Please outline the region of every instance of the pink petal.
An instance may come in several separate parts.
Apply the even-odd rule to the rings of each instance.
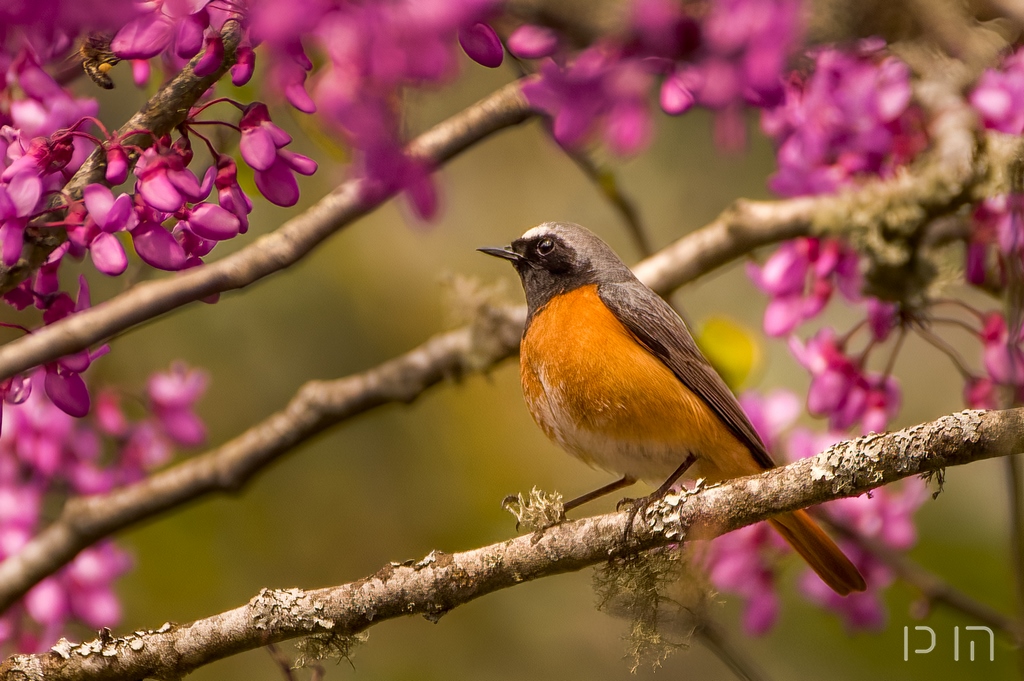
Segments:
[[[178,23],[175,44],[175,51],[178,56],[184,59],[191,59],[202,49],[205,24],[204,15],[196,14],[190,15]]]
[[[424,220],[430,220],[437,215],[439,204],[439,197],[434,183],[428,172],[423,174],[409,182],[405,189],[411,204],[417,216]]]
[[[202,187],[198,179],[193,172],[187,169],[167,170],[167,178],[176,189],[189,200],[194,201],[199,201],[206,197],[201,194]],[[209,186],[206,191],[209,192]]]
[[[144,181],[140,180],[137,186],[139,193],[147,204],[155,209],[163,212],[172,213],[178,211],[184,203],[184,199],[181,194],[170,180],[165,172],[158,172],[147,177]]]
[[[48,370],[44,379],[44,387],[46,394],[55,406],[71,416],[81,418],[88,414],[90,406],[90,399],[88,391],[84,382],[80,375],[76,373],[63,373]]]
[[[299,197],[299,190],[297,182],[290,169],[282,160],[278,159],[268,169],[255,171],[255,183],[260,192],[270,201],[278,206],[289,207],[295,205]]]
[[[768,632],[774,625],[777,619],[778,611],[778,599],[772,591],[766,591],[757,594],[749,600],[744,610],[743,621],[745,631],[752,636],[759,636]]]
[[[663,82],[660,91],[660,105],[664,112],[671,115],[679,115],[689,110],[695,102],[695,97],[691,91],[681,86],[676,79],[669,77]]]
[[[496,68],[502,64],[504,52],[501,42],[494,30],[488,25],[484,23],[476,23],[468,27],[462,28],[458,31],[458,40],[463,49],[470,58],[484,66],[491,68]]]
[[[174,23],[169,17],[158,11],[151,11],[130,22],[118,31],[111,43],[110,50],[122,59],[147,59],[160,53],[169,44],[174,27]]]
[[[3,264],[8,267],[12,266],[17,263],[21,255],[24,243],[24,239],[25,223],[21,220],[6,220],[0,228],[0,242],[2,242],[2,248]]]
[[[133,80],[138,87],[144,87],[148,82],[150,74],[150,66],[148,61],[144,59],[135,59],[131,61]]]
[[[275,162],[277,154],[277,148],[271,135],[264,125],[254,127],[245,129],[244,128],[240,137],[239,149],[243,158],[249,166],[256,170],[267,170]]]
[[[10,181],[7,187],[7,194],[13,205],[17,216],[22,217],[29,217],[35,210],[42,193],[42,183],[39,177],[33,173],[23,172],[15,175]]]
[[[285,89],[285,94],[287,99],[295,108],[304,113],[311,114],[316,112],[316,106],[305,89],[303,83],[294,83],[289,85]]]
[[[193,210],[188,222],[190,228],[197,235],[203,238],[217,241],[231,239],[239,234],[240,222],[234,214],[215,204],[204,203],[196,206]]]
[[[79,373],[84,372],[90,366],[90,359],[88,349],[69,355],[67,355],[59,359],[58,362],[62,368],[72,372]]]
[[[212,74],[222,65],[224,54],[224,47],[223,42],[219,34],[216,34],[206,39],[206,49],[194,68],[194,73],[201,78]]]
[[[99,234],[92,242],[89,247],[90,256],[95,267],[102,273],[112,276],[120,275],[127,269],[128,260],[123,247],[116,237],[106,232]]]
[[[128,168],[127,157],[125,151],[120,146],[112,147],[107,150],[106,159],[105,179],[112,185],[119,185],[127,179]]]
[[[182,269],[186,260],[185,251],[169,232],[159,225],[149,222],[140,224],[131,234],[136,251],[141,259],[152,267],[168,271],[176,271]]]
[[[300,174],[306,176],[310,176],[314,174],[318,168],[318,164],[311,158],[286,150],[282,149],[277,152],[280,157],[291,169]]]
[[[251,48],[242,46],[237,51],[237,62],[230,69],[231,78],[232,84],[238,87],[246,84],[251,78],[253,74],[255,62],[255,53]]]
[[[765,333],[770,336],[777,337],[785,336],[804,320],[805,300],[799,295],[792,295],[773,299],[766,307],[763,324]]]
[[[164,11],[173,19],[180,19],[195,14],[207,6],[211,0],[165,0],[163,4]]]
[[[549,56],[554,53],[558,46],[558,36],[554,31],[548,28],[529,24],[525,24],[516,29],[509,37],[508,42],[509,51],[517,57],[524,59],[534,59]]]
[[[83,197],[86,208],[89,214],[97,224],[102,227],[106,224],[108,215],[115,202],[113,195],[110,189],[103,185],[97,183],[88,185],[83,189]]]
[[[160,422],[170,438],[180,445],[188,447],[197,446],[206,441],[206,430],[202,420],[188,409],[175,409],[163,413],[159,415]]]
[[[31,618],[42,625],[55,625],[63,622],[68,615],[67,593],[56,578],[50,577],[41,581],[28,592],[25,597],[25,607]]]
[[[614,152],[621,155],[629,155],[634,154],[646,147],[650,140],[652,133],[652,127],[651,116],[645,105],[640,102],[628,102],[614,107],[607,117],[606,128],[607,141]]]
[[[116,596],[107,588],[78,590],[71,592],[72,607],[75,615],[91,628],[98,629],[115,626],[120,620],[121,616],[120,604]]]

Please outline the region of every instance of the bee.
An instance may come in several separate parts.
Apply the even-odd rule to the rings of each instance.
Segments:
[[[121,60],[110,51],[110,46],[112,38],[109,34],[99,33],[91,33],[85,39],[79,49],[79,54],[82,60],[82,67],[91,80],[104,89],[112,89],[115,85],[108,74],[112,67]]]

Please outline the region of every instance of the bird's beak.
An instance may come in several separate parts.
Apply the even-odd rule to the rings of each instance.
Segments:
[[[515,263],[523,259],[522,256],[507,248],[487,247],[483,247],[476,250],[486,254],[511,261]]]

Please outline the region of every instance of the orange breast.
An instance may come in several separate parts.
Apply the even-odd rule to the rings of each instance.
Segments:
[[[524,394],[530,412],[545,433],[570,453],[599,468],[661,484],[691,451],[698,457],[697,467],[688,474],[718,480],[761,471],[746,448],[701,398],[689,390],[664,363],[644,348],[604,304],[593,284],[553,298],[531,321],[521,345],[521,375]]]

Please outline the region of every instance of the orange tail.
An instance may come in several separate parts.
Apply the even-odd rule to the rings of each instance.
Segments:
[[[825,583],[837,593],[844,596],[853,591],[864,591],[866,587],[865,581],[857,569],[836,545],[803,509],[792,513],[773,518],[768,521],[810,566]]]

